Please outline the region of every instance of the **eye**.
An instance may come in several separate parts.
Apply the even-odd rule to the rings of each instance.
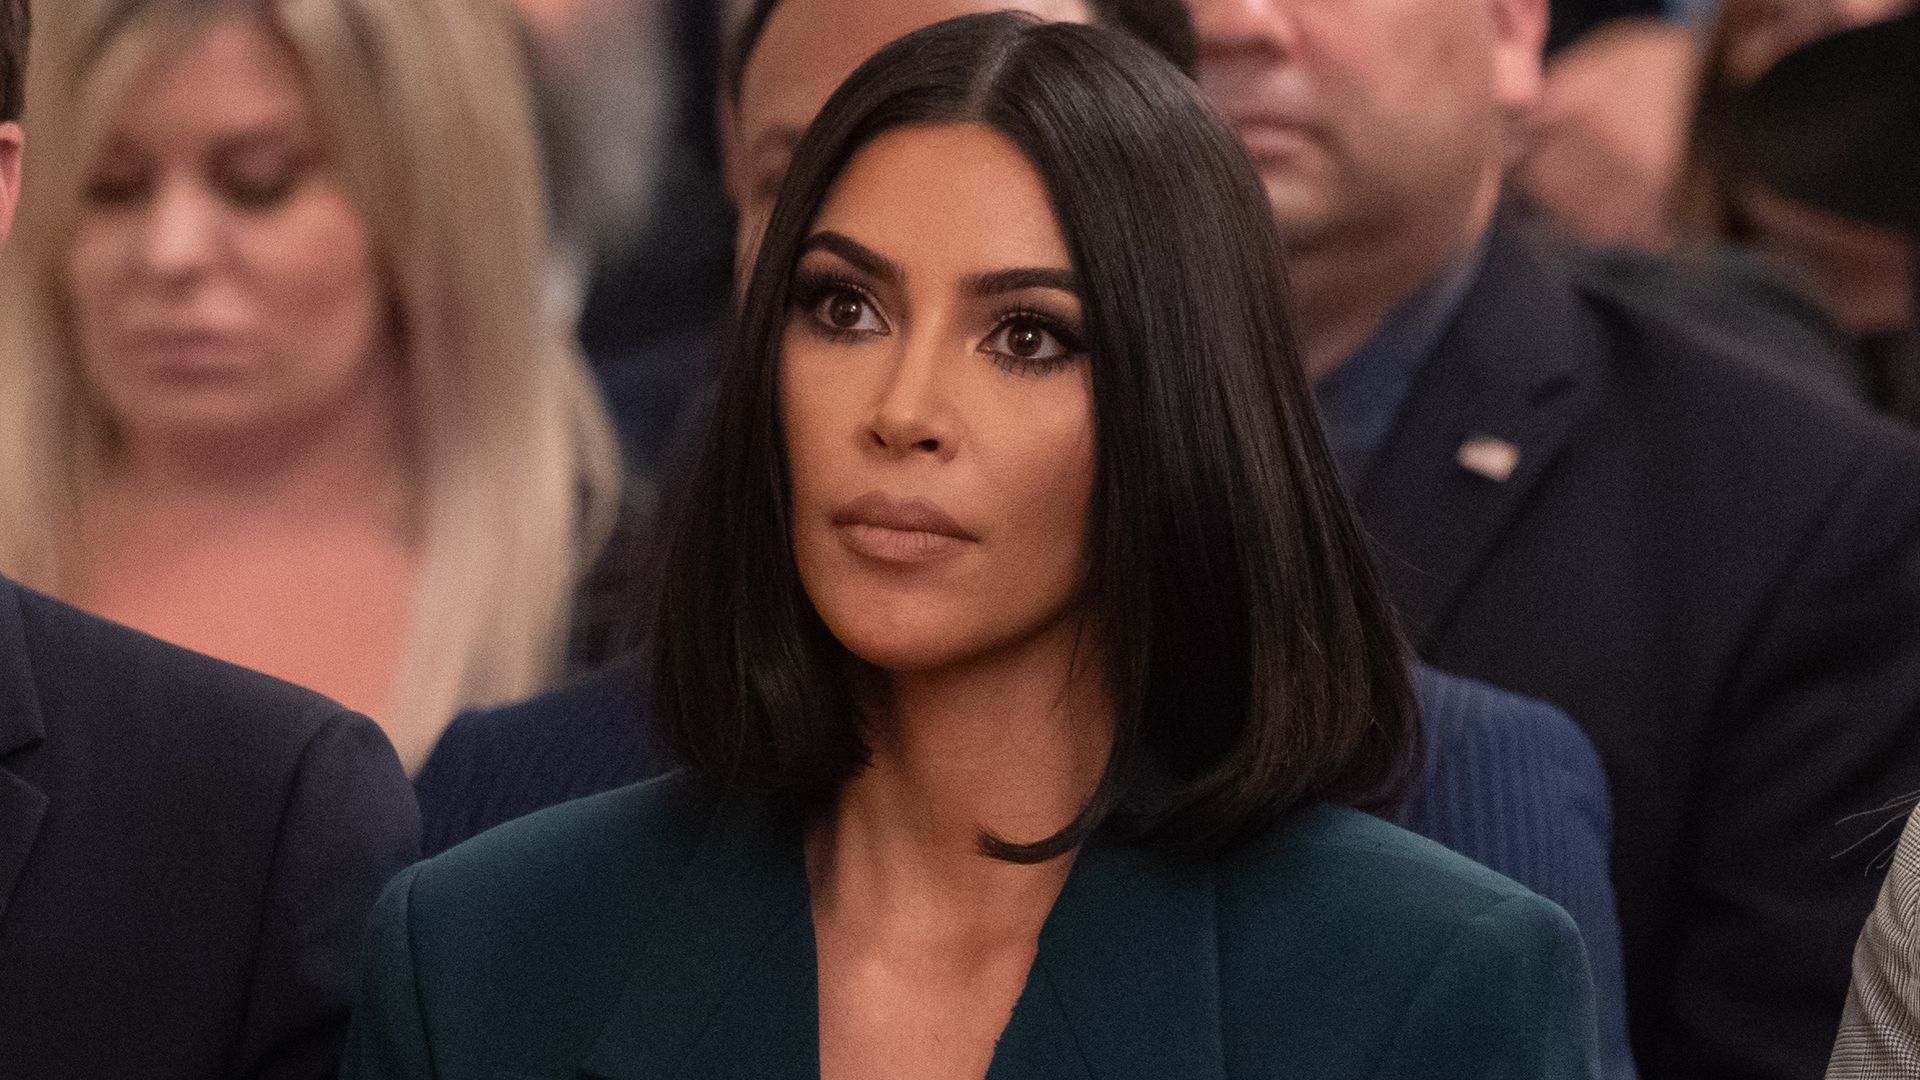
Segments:
[[[868,296],[859,290],[845,284],[828,284],[819,289],[810,305],[811,313],[816,322],[823,330],[836,335],[863,335],[885,333],[888,329]]]
[[[981,351],[990,354],[1002,368],[1014,374],[1047,374],[1061,366],[1082,352],[1078,338],[1054,320],[1034,313],[1016,313],[1001,323],[980,347]]]
[[[148,179],[143,173],[120,170],[97,173],[87,181],[84,192],[84,200],[93,205],[105,207],[117,207],[131,205],[145,196],[148,188]]]
[[[259,179],[235,176],[222,179],[220,187],[223,197],[236,208],[246,210],[267,210],[283,202],[294,187],[293,177],[283,176],[267,179]]]
[[[213,180],[222,197],[237,209],[255,211],[272,209],[286,200],[305,177],[307,171],[303,163],[296,160],[281,159],[258,162],[225,162],[215,168]]]

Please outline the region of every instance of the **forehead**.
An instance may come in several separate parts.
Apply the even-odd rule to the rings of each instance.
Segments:
[[[740,127],[750,135],[774,127],[805,128],[834,90],[864,61],[901,36],[952,17],[1004,10],[1026,11],[1049,21],[1089,22],[1092,15],[1083,0],[784,0],[773,11],[742,75],[739,108]]]
[[[114,111],[113,122],[118,136],[146,141],[198,140],[232,132],[301,123],[310,119],[311,103],[297,57],[289,45],[265,23],[250,18],[222,19],[185,39],[181,47],[164,49]]]
[[[1069,257],[1042,177],[1015,144],[991,128],[970,124],[911,125],[882,134],[855,154],[831,190],[812,228],[839,232],[904,266],[910,282],[930,285],[1004,268],[1069,268]]]

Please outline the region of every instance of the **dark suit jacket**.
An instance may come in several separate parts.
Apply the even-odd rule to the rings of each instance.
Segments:
[[[1324,809],[1231,858],[1176,867],[1128,846],[1096,841],[1083,850],[1043,931],[1030,977],[997,1049],[989,1080],[1035,1078],[1224,1080],[1229,1077],[1413,1080],[1591,1077],[1596,1069],[1589,984],[1577,931],[1561,909],[1444,849],[1356,811]],[[801,823],[756,803],[714,803],[678,774],[524,817],[405,872],[381,899],[343,1080],[585,1076],[657,1080],[685,1077],[817,1077],[817,989]]]
[[[1612,809],[1604,775],[1592,745],[1566,715],[1551,706],[1427,669],[1416,672],[1427,742],[1426,769],[1400,817],[1405,826],[1506,875],[1567,909],[1582,931],[1596,988],[1602,1071],[1610,1080],[1627,1080],[1634,1075],[1627,1039],[1619,927],[1607,869]],[[431,856],[496,825],[569,799],[604,791],[667,770],[666,758],[648,739],[646,690],[639,667],[630,661],[513,707],[464,713],[452,723],[415,781],[423,816],[423,849]]]
[[[1859,408],[1735,355],[1651,303],[1629,303],[1588,286],[1556,255],[1504,223],[1494,227],[1484,268],[1359,500],[1417,647],[1429,663],[1560,705],[1591,735],[1609,771],[1615,802],[1614,875],[1625,938],[1631,1030],[1645,1076],[1676,1079],[1819,1077],[1840,1015],[1852,942],[1876,895],[1875,844],[1849,847],[1882,821],[1842,822],[1920,786],[1920,454],[1913,437]],[[1503,483],[1464,469],[1455,458],[1468,436],[1494,436],[1518,448],[1518,467]]]
[[[0,1078],[329,1078],[337,1065],[355,961],[366,916],[381,887],[416,851],[417,818],[405,777],[386,738],[370,722],[306,691],[166,645],[0,581]]]

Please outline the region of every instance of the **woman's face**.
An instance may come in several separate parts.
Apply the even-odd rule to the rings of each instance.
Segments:
[[[1011,652],[1074,617],[1084,581],[1088,508],[1095,466],[1094,414],[1082,312],[1069,257],[1041,178],[1011,141],[985,127],[963,124],[905,127],[877,138],[855,155],[832,189],[804,244],[782,345],[781,398],[794,502],[793,545],[804,587],[829,628],[855,655],[890,671],[929,671]]]
[[[181,53],[166,61],[122,101],[85,183],[76,233],[66,261],[67,289],[85,377],[119,429],[130,438],[165,438],[297,430],[324,422],[380,384],[384,364],[385,306],[366,221],[346,195],[295,55],[272,31],[249,19],[218,22]]]

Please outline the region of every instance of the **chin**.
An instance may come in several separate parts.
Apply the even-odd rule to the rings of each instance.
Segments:
[[[838,642],[861,661],[884,671],[904,673],[926,672],[948,667],[963,660],[970,653],[968,635],[952,620],[928,606],[918,606],[916,610],[888,610],[888,606],[868,604],[855,611],[822,611],[822,619]]]

